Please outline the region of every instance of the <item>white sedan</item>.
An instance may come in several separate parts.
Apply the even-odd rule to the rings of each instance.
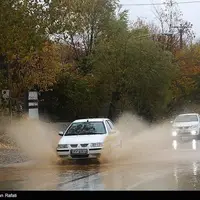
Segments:
[[[200,138],[200,115],[197,113],[184,113],[186,114],[181,114],[176,117],[174,121],[170,122],[172,123],[172,135],[173,139],[182,140],[187,140],[192,139],[199,140]]]
[[[107,136],[112,135],[117,133],[111,120],[107,118],[94,118],[90,119],[81,119],[73,121],[69,126],[64,132],[59,132],[59,135],[63,137],[59,141],[57,148],[57,153],[59,157],[65,157],[73,159],[99,158],[100,157],[102,148],[103,148],[104,142],[107,137]]]

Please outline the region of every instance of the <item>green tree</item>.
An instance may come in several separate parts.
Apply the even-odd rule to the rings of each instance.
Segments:
[[[166,51],[163,51],[159,44],[151,40],[151,35],[147,28],[132,28],[128,27],[127,14],[124,12],[120,14],[118,19],[114,20],[108,34],[99,41],[99,45],[97,49],[95,68],[95,73],[99,76],[101,80],[104,80],[105,84],[109,90],[110,97],[112,92],[120,92],[120,106],[122,110],[131,109],[143,115],[148,115],[151,117],[164,112],[171,98],[170,85],[176,68],[173,64],[173,57],[171,53]]]
[[[115,10],[117,6],[117,0],[81,0],[64,0],[60,1],[52,0],[49,9],[51,25],[49,29],[50,29],[50,33],[54,34],[54,38],[72,47],[74,52],[74,58],[76,66],[80,68],[84,74],[90,73],[92,66],[90,60],[90,56],[93,52],[96,42],[98,38],[107,27],[110,20],[114,15]]]

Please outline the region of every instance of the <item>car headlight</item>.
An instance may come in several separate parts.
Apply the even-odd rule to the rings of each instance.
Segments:
[[[68,144],[58,144],[58,148],[68,148]]]
[[[93,143],[92,142],[91,147],[102,147],[103,145],[103,143]]]
[[[177,131],[172,131],[172,136],[177,136]]]
[[[197,133],[197,131],[196,130],[192,130],[191,133],[192,135],[196,135]]]

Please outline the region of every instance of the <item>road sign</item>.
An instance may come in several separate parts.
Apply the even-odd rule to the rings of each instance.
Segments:
[[[38,107],[38,102],[29,102],[28,105],[30,107]]]
[[[36,91],[29,91],[28,96],[28,100],[38,100],[38,92]]]

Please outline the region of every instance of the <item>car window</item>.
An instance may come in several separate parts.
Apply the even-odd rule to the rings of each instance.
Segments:
[[[189,122],[198,121],[198,119],[197,115],[179,115],[175,120],[175,122]]]
[[[107,120],[105,122],[108,132],[112,132],[110,131],[112,130]]]
[[[106,130],[103,122],[75,122],[73,123],[72,123],[68,129],[65,134],[65,136],[72,135],[87,135],[102,134],[106,134]]]
[[[112,130],[114,127],[113,123],[109,120],[107,121],[111,128]]]

